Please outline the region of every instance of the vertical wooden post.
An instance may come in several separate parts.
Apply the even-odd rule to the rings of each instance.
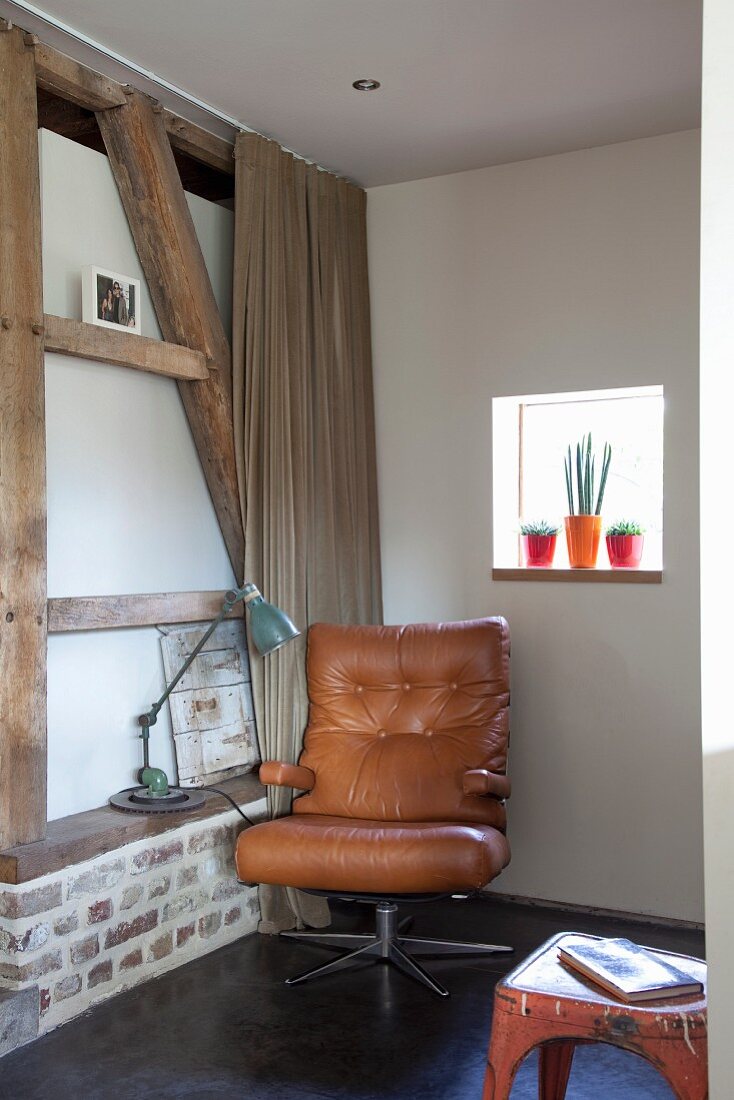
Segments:
[[[0,23],[0,849],[44,838],[46,827],[46,510],[43,325],[40,198],[35,71],[33,49],[25,45],[22,31]]]
[[[179,389],[236,578],[241,582],[244,563],[244,542],[235,459],[231,387],[231,353],[165,128],[163,112],[139,92],[131,92],[125,105],[96,113],[122,201],[164,338],[206,353],[211,376],[205,381],[178,382]]]

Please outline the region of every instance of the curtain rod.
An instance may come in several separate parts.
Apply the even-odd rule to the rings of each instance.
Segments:
[[[223,112],[177,85],[156,74],[62,21],[26,0],[2,0],[2,8],[10,7],[18,9],[84,46],[167,91],[201,111],[238,131],[256,134],[268,138],[234,117]],[[296,151],[280,146],[286,151],[298,159],[310,164],[316,163]],[[332,170],[317,164],[317,169],[339,175]]]

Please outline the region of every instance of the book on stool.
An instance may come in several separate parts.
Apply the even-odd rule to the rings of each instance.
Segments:
[[[603,939],[581,935],[571,938],[566,936],[558,951],[559,960],[613,995],[628,1003],[695,995],[703,992],[703,985],[689,974],[661,960],[643,947],[625,939]]]

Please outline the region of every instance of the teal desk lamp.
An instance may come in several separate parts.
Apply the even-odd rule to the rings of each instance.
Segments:
[[[205,797],[199,790],[170,787],[166,773],[161,768],[150,767],[149,754],[150,727],[156,724],[159,712],[175,687],[221,622],[239,601],[243,601],[250,614],[250,639],[260,655],[264,657],[299,636],[300,632],[287,615],[277,607],[265,601],[255,585],[247,582],[243,587],[226,592],[222,609],[159,699],[153,703],[149,711],[139,716],[138,723],[141,728],[140,737],[143,743],[143,766],[137,773],[138,782],[143,785],[114,794],[109,800],[113,807],[130,812],[163,813],[195,808],[204,802]]]

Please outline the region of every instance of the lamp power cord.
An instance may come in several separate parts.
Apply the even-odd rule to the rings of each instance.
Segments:
[[[195,789],[215,793],[226,799],[249,826],[253,826],[255,824],[241,809],[235,800],[226,792],[218,788],[211,786],[203,786]]]

